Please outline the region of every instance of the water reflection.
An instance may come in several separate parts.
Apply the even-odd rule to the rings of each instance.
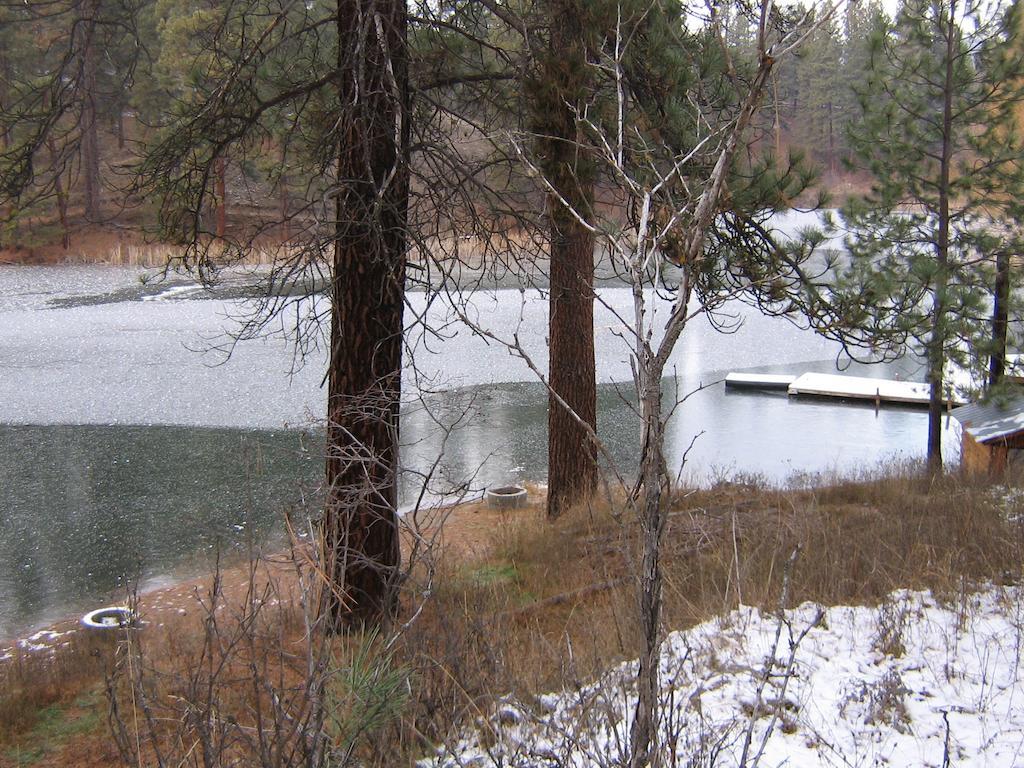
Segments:
[[[194,352],[221,342],[240,306],[233,299],[183,300],[181,291],[142,286],[135,271],[61,267],[57,268],[0,268],[0,424],[0,462],[0,637],[109,599],[122,590],[125,574],[151,580],[206,569],[218,541],[229,547],[265,541],[280,531],[281,508],[311,494],[322,474],[322,437],[279,427],[307,423],[324,412],[323,349],[313,350],[305,368],[294,371],[295,347],[283,336],[239,342],[230,359]],[[546,476],[547,393],[526,366],[498,345],[486,343],[455,322],[451,307],[418,293],[410,296],[410,319],[425,312],[432,328],[446,327],[441,336],[411,331],[418,384],[435,392],[415,400],[410,370],[402,426],[402,504],[415,501],[429,472],[428,492],[435,496],[520,479],[542,481]],[[684,477],[703,483],[725,474],[747,473],[782,482],[796,472],[825,472],[875,464],[884,456],[920,457],[924,448],[925,418],[923,412],[792,401],[777,395],[731,394],[719,383],[692,396],[669,425],[667,453],[674,472],[693,443]],[[670,397],[720,379],[729,370],[834,371],[837,346],[781,320],[738,305],[728,306],[742,322],[731,336],[721,336],[703,317],[693,320],[671,361],[677,376],[666,387]],[[640,435],[627,383],[632,374],[620,331],[632,301],[629,290],[602,287],[595,321],[599,386],[599,429],[615,467],[631,471]],[[547,305],[543,292],[502,290],[474,296],[474,311],[489,328],[505,336],[515,331],[539,368],[547,366]],[[860,375],[882,375],[881,369],[865,369]]]
[[[781,393],[731,392],[719,382],[694,392],[700,384],[715,380],[724,374],[705,374],[703,381],[679,379],[665,381],[666,397],[689,396],[678,406],[666,430],[666,457],[670,469],[688,483],[705,484],[740,474],[779,484],[806,482],[814,474],[847,474],[894,461],[923,458],[926,415],[921,409],[873,406],[822,400],[794,400]],[[444,455],[431,489],[438,493],[458,490],[469,477],[477,488],[517,480],[539,480],[546,477],[546,393],[541,385],[517,383],[467,389],[447,394],[442,402],[425,401],[403,414],[403,459],[408,467],[423,473],[437,457]],[[598,386],[599,432],[614,468],[627,475],[635,470],[641,430],[627,385]],[[787,366],[781,372],[798,374],[811,370],[830,371],[830,361]],[[958,433],[954,422],[946,428],[945,449],[948,457],[956,458]],[[409,502],[419,476],[407,479],[404,496]],[[458,428],[449,433],[437,426],[461,416]]]
[[[0,637],[124,592],[124,576],[152,578],[209,566],[214,549],[244,547],[248,541],[262,541],[279,529],[282,509],[298,499],[301,486],[316,481],[322,463],[314,451],[303,450],[297,433],[202,429],[171,427],[0,426],[0,484],[6,495],[0,511]]]
[[[305,498],[314,512],[322,467],[322,437],[319,433],[166,427],[60,425],[56,426],[0,426],[0,484],[6,491],[0,514],[0,638],[99,603],[123,591],[125,576],[152,580],[209,569],[215,549],[244,548],[247,543],[279,545],[283,509]],[[920,457],[923,447],[926,415],[921,411],[794,401],[777,394],[735,394],[716,383],[689,398],[669,424],[666,447],[669,466],[676,472],[692,443],[684,478],[705,483],[740,472],[782,482],[796,472],[846,471],[878,462],[884,456]],[[508,383],[445,392],[408,404],[402,415],[403,505],[416,501],[425,476],[432,472],[428,490],[433,497],[521,479],[540,481],[546,477],[546,392],[539,384]],[[618,470],[633,471],[641,432],[626,388],[606,384],[599,388],[599,431]],[[667,381],[667,394],[688,392],[697,382]],[[788,367],[793,373],[830,367],[826,362]]]

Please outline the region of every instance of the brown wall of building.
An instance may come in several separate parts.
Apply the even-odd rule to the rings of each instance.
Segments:
[[[977,474],[988,473],[990,465],[990,448],[977,442],[967,431],[963,429],[962,436],[961,469],[968,474]]]
[[[1010,449],[1022,447],[1020,434],[991,444],[983,444],[978,442],[964,430],[962,436],[961,469],[968,474],[987,474],[994,478],[1000,477],[1005,473],[1008,462]]]

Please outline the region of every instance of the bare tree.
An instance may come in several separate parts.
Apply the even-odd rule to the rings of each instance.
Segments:
[[[770,0],[756,6],[757,55],[750,71],[731,61],[713,6],[701,33],[690,33],[678,25],[674,44],[694,77],[687,88],[669,87],[659,93],[632,68],[633,49],[656,22],[679,17],[675,4],[654,2],[636,14],[622,3],[610,37],[593,61],[590,82],[606,84],[607,91],[590,93],[571,107],[581,143],[593,148],[594,171],[619,205],[597,210],[565,195],[563,179],[548,173],[534,137],[528,130],[507,137],[531,175],[539,180],[549,196],[608,254],[633,296],[631,314],[618,313],[629,346],[642,433],[637,473],[629,482],[625,471],[617,471],[625,493],[626,518],[638,520],[641,530],[640,562],[635,564],[638,610],[642,642],[637,680],[638,698],[630,733],[629,765],[638,768],[658,761],[658,663],[662,626],[661,540],[672,490],[664,456],[665,424],[679,403],[665,401],[663,383],[673,353],[689,322],[701,313],[713,316],[726,302],[740,297],[769,313],[811,318],[833,336],[840,333],[828,286],[830,262],[816,258],[813,247],[789,246],[772,234],[770,210],[780,207],[807,183],[807,176],[750,158],[751,133],[776,61],[793,51],[838,9],[835,2],[814,9],[792,29],[779,25]],[[462,318],[490,338],[505,343],[545,381],[552,397],[602,451],[602,443],[584,415],[575,412],[526,352],[516,335],[483,328],[465,311]],[[650,129],[676,108],[686,116],[682,126]],[[715,85],[723,80],[732,86],[726,97]],[[706,66],[709,59],[718,62],[718,70]]]

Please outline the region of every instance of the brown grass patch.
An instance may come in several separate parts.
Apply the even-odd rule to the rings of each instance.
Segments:
[[[421,612],[391,649],[386,666],[407,681],[402,709],[358,733],[352,747],[365,765],[407,765],[488,711],[498,697],[509,694],[521,697],[579,684],[616,661],[634,656],[638,640],[632,563],[637,559],[638,525],[617,515],[617,503],[599,502],[548,522],[540,505],[505,513],[470,504],[453,511],[444,525],[441,550],[411,571],[401,620]],[[941,598],[952,600],[973,582],[1018,582],[1021,573],[1024,533],[1012,507],[987,485],[952,476],[929,480],[909,472],[893,477],[842,482],[815,489],[786,491],[736,483],[676,494],[669,505],[664,548],[666,628],[683,628],[744,604],[773,608],[781,596],[783,564],[799,549],[788,591],[793,603],[811,600],[827,604],[881,604],[894,588],[931,589]],[[279,695],[290,694],[288,707],[302,707],[304,629],[294,598],[279,578],[272,587],[278,602],[252,622],[236,602],[221,610],[220,648],[229,648],[215,683],[221,687],[215,709],[248,728],[266,695],[252,680],[272,680]],[[4,668],[6,692],[0,705],[0,751],[24,740],[46,707],[95,690],[101,660],[89,649],[71,649],[43,668],[28,660]],[[159,736],[166,745],[183,738],[184,704],[198,695],[188,673],[210,657],[202,610],[195,610],[160,631],[143,631],[145,659],[152,672],[152,703],[166,710]],[[333,639],[330,651],[339,676],[332,733],[340,740],[360,711],[353,703],[352,669],[365,637]],[[433,567],[431,595],[424,602],[422,590]],[[238,755],[248,747],[238,740],[229,746]],[[371,642],[371,651],[383,648],[379,638]],[[899,642],[897,633],[878,642]]]

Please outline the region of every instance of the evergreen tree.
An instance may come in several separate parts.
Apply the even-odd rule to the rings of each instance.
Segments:
[[[548,31],[546,46],[537,50],[536,68],[529,82],[532,131],[537,137],[537,151],[541,168],[552,188],[547,204],[550,252],[549,338],[548,517],[555,517],[571,505],[589,498],[597,484],[597,448],[589,433],[596,430],[596,379],[593,318],[594,234],[580,222],[574,212],[590,212],[594,202],[595,169],[577,118],[595,91],[593,67],[587,61],[601,37],[600,4],[576,0],[544,0],[543,13]]]
[[[869,76],[859,98],[865,121],[850,134],[859,166],[869,171],[875,180],[867,197],[851,203],[844,212],[850,261],[841,278],[848,297],[862,317],[872,314],[905,333],[922,350],[930,389],[927,453],[930,471],[941,470],[941,414],[950,390],[946,377],[947,362],[967,365],[969,353],[988,337],[987,300],[994,258],[1000,251],[1020,252],[1021,201],[1024,197],[1024,157],[1012,113],[1020,98],[1019,55],[1013,55],[1015,10],[993,14],[972,0],[905,0],[892,25],[879,26],[872,39]]]
[[[674,65],[664,54],[674,43],[669,31],[680,24],[681,15],[676,3],[584,2],[577,0],[545,0],[536,3],[484,2],[490,16],[485,20],[471,4],[454,3],[445,26],[457,24],[462,37],[435,41],[430,53],[440,55],[448,83],[459,83],[445,99],[462,123],[485,126],[493,136],[517,135],[514,151],[494,141],[492,158],[515,157],[517,161],[508,171],[510,182],[499,192],[496,210],[507,211],[517,196],[516,184],[524,180],[536,192],[514,216],[518,223],[536,234],[535,242],[547,240],[550,260],[549,343],[549,466],[548,515],[554,517],[570,506],[588,498],[597,483],[596,412],[596,381],[593,326],[594,233],[579,221],[593,212],[595,187],[601,183],[593,164],[595,148],[584,123],[591,118],[607,119],[617,88],[608,72],[593,65],[614,42],[618,25],[634,32],[624,76],[650,99],[649,126],[656,120],[663,132],[671,122],[655,114],[655,95],[666,88]],[[505,88],[494,88],[494,48],[515,80]],[[518,162],[519,151],[528,156],[545,183],[539,188]],[[470,83],[489,83],[483,97],[465,101],[463,88]],[[544,221],[530,220],[522,211],[537,205],[536,198],[543,199]],[[485,230],[482,241],[494,237]],[[482,104],[492,105],[488,116]]]
[[[835,18],[831,16],[827,22],[816,27],[795,58],[797,82],[801,110],[799,119],[794,122],[794,141],[827,167],[832,177],[836,174],[841,147],[844,106],[842,100],[842,43]],[[813,16],[808,22],[813,23]]]
[[[263,298],[244,334],[259,333],[269,319],[288,309],[328,334],[326,491],[321,526],[326,576],[323,618],[331,630],[379,621],[394,609],[399,552],[397,512],[398,433],[409,192],[409,92],[405,3],[397,0],[336,0],[334,5],[249,1],[218,7],[212,20],[199,3],[187,13],[169,13],[163,21],[163,37],[201,35],[214,55],[201,57],[186,67],[163,66],[170,79],[166,87],[183,95],[146,149],[139,171],[140,191],[159,200],[161,235],[185,246],[184,262],[205,277],[252,250],[266,225],[262,220],[247,228],[234,227],[215,240],[204,218],[221,159],[230,156],[241,164],[263,153],[269,140],[280,141],[290,160],[290,170],[307,181],[300,209],[289,213],[298,228],[288,248],[276,252]],[[325,316],[304,314],[319,311],[308,295],[325,281],[329,289]],[[168,45],[164,55],[173,57],[175,46]]]
[[[88,221],[100,220],[102,200],[100,117],[103,105],[130,88],[137,56],[135,20],[143,0],[29,0],[0,3],[0,26],[6,39],[0,69],[0,169],[0,207],[6,207],[6,217],[10,222],[44,201],[56,198],[62,219],[66,218],[69,186],[80,179],[83,217]],[[106,55],[117,50],[118,56]]]
[[[844,160],[850,160],[850,148],[847,139],[850,126],[860,124],[864,118],[858,94],[867,78],[870,60],[871,40],[875,30],[886,23],[887,18],[879,0],[867,0],[867,2],[848,3],[844,19],[842,42],[842,65],[837,88],[842,105],[843,119],[840,134],[845,149]]]
[[[168,113],[167,106],[172,105],[171,113],[185,113],[196,104],[210,98],[210,88],[224,80],[234,58],[224,53],[244,47],[241,37],[243,20],[231,13],[229,6],[199,1],[195,2],[157,2],[155,6],[159,51],[153,62],[152,73],[160,92],[164,116]],[[214,158],[212,169],[212,191],[213,225],[205,227],[217,238],[225,238],[227,221],[226,185],[227,153],[231,148],[227,147]]]

